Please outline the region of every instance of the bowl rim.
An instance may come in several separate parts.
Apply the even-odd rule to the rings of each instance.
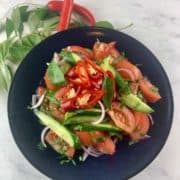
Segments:
[[[49,178],[53,178],[49,176],[49,175],[46,171],[42,170],[40,166],[34,164],[29,158],[29,156],[24,153],[23,149],[18,141],[15,136],[15,133],[13,129],[13,124],[12,120],[9,115],[10,113],[10,108],[9,110],[11,96],[13,87],[15,83],[16,76],[23,65],[27,61],[26,59],[28,55],[29,54],[38,46],[46,41],[51,38],[53,38],[60,34],[62,35],[68,33],[69,33],[75,30],[86,31],[96,31],[94,30],[101,31],[108,31],[114,33],[119,33],[123,35],[140,44],[144,49],[148,50],[148,52],[156,61],[160,68],[163,73],[163,75],[167,81],[167,85],[169,90],[170,100],[171,109],[170,114],[170,118],[169,125],[166,136],[164,139],[162,144],[158,151],[152,157],[144,166],[140,168],[135,172],[126,177],[126,179],[131,178],[139,173],[150,165],[155,159],[162,150],[164,148],[169,136],[172,126],[174,114],[174,102],[173,93],[170,81],[167,74],[159,60],[156,57],[149,48],[148,48],[142,43],[138,40],[130,35],[127,34],[113,29],[98,27],[90,27],[86,26],[88,27],[80,27],[64,30],[66,31],[58,32],[46,38],[34,47],[33,48],[25,57],[20,64],[16,72],[12,81],[10,89],[8,95],[7,109],[8,115],[8,119],[11,132],[11,134],[18,148],[26,160],[30,163],[32,167],[38,171],[39,171],[39,173],[48,177]]]

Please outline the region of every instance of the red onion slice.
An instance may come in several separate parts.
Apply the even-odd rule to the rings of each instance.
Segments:
[[[132,81],[135,81],[136,80],[134,75],[133,72],[132,72],[128,69],[124,68],[120,68],[116,70],[119,72],[124,72],[128,73]]]
[[[91,156],[95,157],[99,157],[100,155],[100,153],[92,150],[91,147],[86,148],[85,146],[82,146],[82,148],[85,152],[86,153]]]

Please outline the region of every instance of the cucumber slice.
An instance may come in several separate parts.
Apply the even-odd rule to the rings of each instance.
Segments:
[[[101,123],[103,124],[92,125],[94,124],[82,124],[75,126],[74,127],[75,130],[81,130],[79,131],[84,130],[88,131],[95,130],[105,131],[116,132],[120,132],[120,129],[110,124],[106,123]]]
[[[147,113],[151,113],[155,111],[150,107],[150,106],[145,103],[135,95],[133,94],[126,94],[128,95],[123,95],[121,98],[122,102],[129,107],[137,111]]]
[[[101,112],[99,109],[90,109],[88,110],[78,110],[70,112],[67,112],[65,115],[64,121],[63,123],[64,125],[73,124],[78,124],[92,122],[96,121],[100,118]]]
[[[65,127],[62,125],[56,120],[50,116],[40,111],[34,111],[35,115],[39,118],[42,124],[48,127],[53,131],[61,138],[66,142],[72,147],[74,147],[79,148],[80,146],[80,142],[78,138],[74,133],[70,131]]]
[[[95,116],[81,115],[82,116],[76,115],[78,116],[74,116],[69,118],[65,120],[64,120],[63,124],[66,125],[72,124],[76,124],[89,123],[97,121],[100,117],[101,116]]]

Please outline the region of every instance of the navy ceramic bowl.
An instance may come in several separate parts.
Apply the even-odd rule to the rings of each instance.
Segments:
[[[38,45],[29,53],[21,64],[15,75],[9,94],[8,105],[8,111],[10,127],[15,140],[19,148],[30,163],[40,171],[52,179],[65,180],[113,180],[117,180],[126,179],[138,173],[154,160],[164,145],[168,136],[172,124],[173,108],[173,101],[171,87],[167,76],[161,65],[154,55],[143,45],[132,37],[117,31],[108,29],[87,27],[72,29],[54,35],[48,38]],[[155,110],[153,116],[155,123],[151,128],[150,132],[151,138],[147,140],[131,146],[124,142],[118,144],[116,154],[112,156],[103,156],[97,159],[92,157],[88,158],[86,162],[76,166],[70,165],[60,165],[59,163],[58,154],[49,148],[44,151],[37,150],[37,145],[40,141],[40,134],[43,127],[39,123],[37,118],[33,115],[32,111],[28,110],[27,108],[31,101],[31,96],[35,91],[40,81],[43,77],[47,67],[46,63],[51,60],[54,52],[58,52],[63,48],[69,45],[78,45],[90,48],[92,47],[97,38],[101,41],[106,42],[115,41],[117,42],[116,46],[118,50],[125,52],[126,56],[135,64],[143,64],[140,68],[145,76],[147,76],[153,83],[159,87],[162,98],[159,102],[154,105],[152,105]]]

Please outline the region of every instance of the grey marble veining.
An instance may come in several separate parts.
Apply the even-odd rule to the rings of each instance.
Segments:
[[[165,146],[157,158],[144,170],[136,176],[131,179],[134,180],[180,180],[180,172],[179,168],[180,156],[180,146],[179,142],[180,138],[180,115],[177,110],[180,109],[180,72],[179,74],[180,65],[180,0],[157,0],[159,1],[151,0],[103,0],[76,0],[86,6],[94,13],[97,19],[101,20],[106,19],[112,22],[118,29],[132,22],[135,24],[130,28],[123,31],[139,40],[143,43],[158,57],[166,71],[171,81],[174,95],[175,105],[174,121],[170,135]],[[3,93],[0,93],[0,125],[1,129],[0,136],[0,180],[12,180],[16,179],[21,180],[44,180],[48,179],[31,166],[19,151],[11,135],[8,123],[6,106],[7,98],[7,94]],[[0,17],[6,12],[8,8],[19,2],[25,2],[40,3],[46,1],[40,0],[39,1],[33,0],[26,1],[20,0],[0,0]]]

